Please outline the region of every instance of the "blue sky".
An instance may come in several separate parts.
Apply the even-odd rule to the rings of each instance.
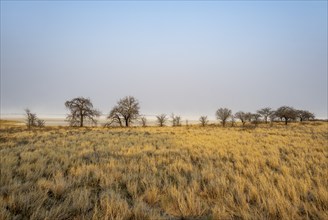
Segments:
[[[66,114],[64,102],[77,96],[90,97],[95,107],[107,114],[117,100],[127,95],[134,95],[141,103],[141,112],[145,114],[174,113],[189,116],[208,115],[212,117],[219,107],[227,107],[233,110],[255,111],[260,108],[268,106],[276,108],[282,105],[289,105],[301,109],[308,109],[318,116],[327,118],[327,1],[178,1],[69,1],[1,1],[1,113],[21,113],[26,106],[38,114]]]

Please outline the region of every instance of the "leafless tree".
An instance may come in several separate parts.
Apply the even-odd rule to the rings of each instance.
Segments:
[[[158,115],[156,116],[158,124],[160,127],[164,126],[166,122],[168,119],[166,114],[160,114],[162,115]]]
[[[287,125],[288,121],[296,119],[297,115],[297,111],[292,107],[287,106],[283,106],[279,108],[275,111],[275,115],[280,118],[285,120],[285,124]]]
[[[45,121],[40,119],[37,119],[37,126],[40,127],[44,127],[45,125]]]
[[[243,127],[245,124],[247,119],[246,115],[247,114],[241,111],[240,111],[236,113],[235,114],[235,118],[239,119],[242,123]]]
[[[226,123],[226,122],[229,117],[231,116],[232,112],[230,109],[225,108],[221,108],[217,110],[216,115],[217,119],[221,121],[223,126],[224,128]]]
[[[31,127],[35,127],[37,124],[37,117],[35,113],[31,113],[31,111],[27,108],[25,109],[26,117],[26,124],[29,130]]]
[[[177,125],[176,124],[175,116],[172,112],[171,117],[172,121],[172,125],[173,127]]]
[[[176,122],[176,126],[181,126],[181,119],[182,121],[181,116],[176,116],[175,118]]]
[[[122,127],[124,123],[127,128],[135,120],[139,117],[139,111],[140,107],[139,106],[139,101],[135,98],[131,96],[126,96],[118,101],[116,106],[114,106],[110,113],[108,117],[111,121],[110,123],[114,123],[112,122],[118,123]]]
[[[314,117],[316,116],[312,113],[306,110],[297,110],[297,116],[300,120],[301,122],[304,121],[308,120],[316,118]]]
[[[273,112],[271,108],[267,107],[265,108],[263,108],[257,111],[257,113],[261,115],[261,117],[262,115],[266,124],[268,120],[268,118],[272,113],[273,115]]]
[[[67,121],[69,121],[70,125],[73,126],[78,126],[83,127],[84,123],[85,120],[89,120],[93,123],[97,123],[95,118],[100,116],[100,112],[92,107],[94,106],[89,98],[79,97],[78,97],[71,100],[65,102],[65,105],[67,109],[69,109],[70,112],[67,117]]]
[[[29,130],[30,129],[33,127],[44,127],[45,123],[45,121],[38,118],[35,113],[31,113],[31,111],[27,108],[25,109],[26,117],[26,124]]]
[[[199,119],[200,122],[203,127],[205,127],[208,123],[208,121],[207,116],[201,116]]]
[[[142,118],[141,116],[141,122],[143,127],[146,127],[147,125],[147,118],[143,116]]]
[[[172,113],[171,116],[172,122],[172,126],[181,126],[181,116],[177,116]]]
[[[232,113],[230,117],[231,121],[231,126],[234,127],[235,125],[235,117]]]

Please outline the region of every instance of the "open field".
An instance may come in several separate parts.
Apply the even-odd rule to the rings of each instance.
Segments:
[[[229,127],[209,126],[204,128],[196,126],[182,127],[88,128],[50,127],[29,131],[25,127],[9,122],[1,121],[0,142],[1,177],[0,182],[0,219],[328,219],[328,122],[292,123],[287,126],[280,124],[271,126],[262,124],[257,127]]]

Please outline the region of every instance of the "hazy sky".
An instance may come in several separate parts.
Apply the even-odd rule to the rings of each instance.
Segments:
[[[59,1],[35,2],[21,1],[1,1],[1,113],[20,113],[27,107],[39,114],[63,114],[67,112],[64,105],[66,100],[79,96],[90,97],[96,108],[107,114],[117,100],[127,95],[134,95],[141,102],[141,114],[175,113],[185,115],[208,115],[212,117],[219,107],[229,107],[235,112],[239,110],[252,111],[268,106],[276,108],[282,105],[289,105],[297,108],[310,110],[318,116],[327,118],[327,1],[232,1],[208,1],[204,2],[190,1],[146,1],[142,2],[128,1],[73,1],[69,2]]]

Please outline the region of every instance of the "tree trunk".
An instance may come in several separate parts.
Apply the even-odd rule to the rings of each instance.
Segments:
[[[83,116],[81,111],[80,114],[80,127],[83,127]]]
[[[125,118],[125,121],[126,127],[129,127],[129,118]]]
[[[285,124],[286,126],[288,122],[288,118],[287,117],[283,118],[285,119]]]

